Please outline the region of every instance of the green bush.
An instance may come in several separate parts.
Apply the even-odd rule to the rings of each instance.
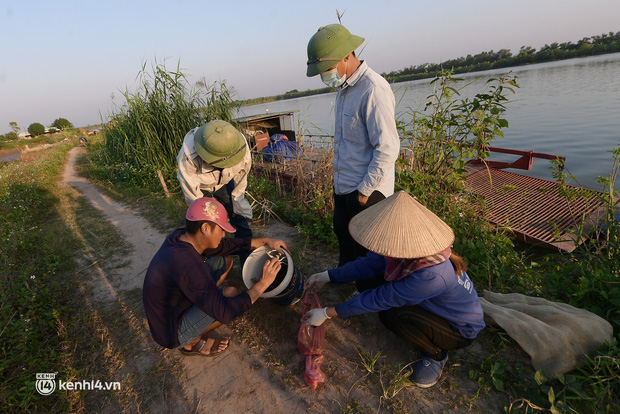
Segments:
[[[402,135],[409,144],[410,157],[399,160],[398,188],[406,190],[447,222],[455,231],[454,249],[466,258],[470,273],[479,290],[486,289],[498,292],[515,292],[567,303],[597,314],[611,323],[615,332],[613,344],[606,346],[594,357],[588,358],[578,374],[561,376],[553,380],[538,381],[539,390],[527,390],[527,397],[515,401],[508,411],[515,412],[518,407],[555,411],[586,412],[594,400],[602,413],[620,405],[620,377],[618,373],[619,359],[617,343],[620,329],[620,224],[616,218],[620,210],[615,181],[620,168],[620,147],[612,150],[614,164],[610,176],[599,180],[609,189],[602,197],[607,209],[601,228],[585,243],[581,244],[572,254],[550,252],[529,257],[519,251],[507,235],[491,227],[480,213],[481,207],[462,190],[464,161],[470,157],[487,157],[484,147],[495,137],[503,137],[501,128],[509,126],[501,117],[507,100],[503,94],[519,86],[510,79],[504,77],[491,84],[491,92],[479,94],[473,99],[456,100],[458,80],[446,73],[434,81],[437,86],[426,107],[427,112],[415,112],[411,124],[399,126]],[[497,361],[488,361],[486,370],[494,384],[498,383]],[[568,190],[563,193],[569,200],[572,196]]]
[[[45,133],[45,128],[42,124],[38,123],[32,123],[27,129],[30,135],[34,137],[41,135]]]
[[[66,119],[64,118],[57,118],[52,124],[52,126],[60,130],[62,130],[73,127],[73,124]]]
[[[14,141],[18,139],[19,138],[17,133],[13,132],[10,132],[2,136],[1,141]]]

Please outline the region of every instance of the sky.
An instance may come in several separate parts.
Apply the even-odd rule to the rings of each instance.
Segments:
[[[236,100],[280,94],[293,89],[303,90],[323,87],[319,77],[306,78],[307,42],[320,26],[338,22],[336,10],[342,15],[342,23],[352,33],[366,38],[358,56],[379,74],[425,63],[434,63],[491,50],[510,49],[515,55],[522,46],[540,47],[555,42],[576,42],[585,37],[620,31],[620,0],[387,0],[377,1],[355,0],[276,1],[222,0],[77,1],[61,0],[0,0],[0,135],[10,131],[9,122],[16,122],[24,131],[34,121],[49,126],[56,118],[66,118],[77,127],[97,124],[108,119],[124,102],[123,91],[136,91],[139,86],[137,76],[145,63],[148,69],[156,62],[175,70],[178,63],[191,85],[204,78],[208,83],[223,81],[234,91]]]

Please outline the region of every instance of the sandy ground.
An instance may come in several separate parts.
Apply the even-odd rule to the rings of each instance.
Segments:
[[[349,320],[331,320],[326,330],[325,362],[322,367],[328,380],[316,390],[309,389],[303,381],[303,358],[297,351],[296,333],[299,328],[301,304],[285,307],[261,298],[245,316],[217,331],[232,340],[227,352],[218,358],[185,357],[176,351],[170,351],[182,365],[181,385],[187,401],[160,409],[169,412],[188,412],[188,406],[192,412],[238,413],[357,412],[500,412],[506,403],[506,397],[481,388],[475,378],[469,379],[470,372],[479,368],[480,361],[490,354],[479,341],[467,348],[453,353],[438,385],[429,390],[406,387],[395,400],[391,395],[388,372],[370,375],[361,365],[358,350],[390,357],[380,359],[395,366],[404,366],[416,360],[415,350],[382,327],[376,315],[365,315]],[[80,191],[120,232],[134,247],[117,260],[128,261],[128,265],[112,270],[112,275],[100,269],[93,283],[94,302],[102,307],[113,305],[118,296],[141,288],[147,267],[166,235],[157,231],[134,211],[112,200],[75,173],[75,160],[85,149],[77,147],[70,151],[63,178],[64,182]],[[280,238],[293,245],[297,234],[294,228],[276,223],[261,230],[261,236]],[[334,266],[333,257],[322,258],[318,252],[312,259],[308,259],[303,270],[306,275]],[[321,292],[324,303],[334,304],[346,299],[342,291],[324,288]],[[523,361],[523,354],[508,351],[513,363]],[[150,338],[146,322],[142,316],[142,333],[148,344]]]

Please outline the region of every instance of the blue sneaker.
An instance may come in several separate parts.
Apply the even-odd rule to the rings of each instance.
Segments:
[[[437,383],[441,377],[442,371],[448,357],[446,352],[446,355],[443,360],[437,361],[429,357],[423,357],[415,366],[413,372],[410,377],[411,381],[417,386],[421,388],[427,388],[431,387]]]

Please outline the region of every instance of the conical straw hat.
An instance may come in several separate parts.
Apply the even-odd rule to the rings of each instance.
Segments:
[[[352,218],[349,224],[349,231],[354,240],[367,249],[381,255],[396,258],[419,258],[432,255],[440,252],[451,246],[455,238],[453,230],[437,216],[405,192],[401,191],[364,210]]]

